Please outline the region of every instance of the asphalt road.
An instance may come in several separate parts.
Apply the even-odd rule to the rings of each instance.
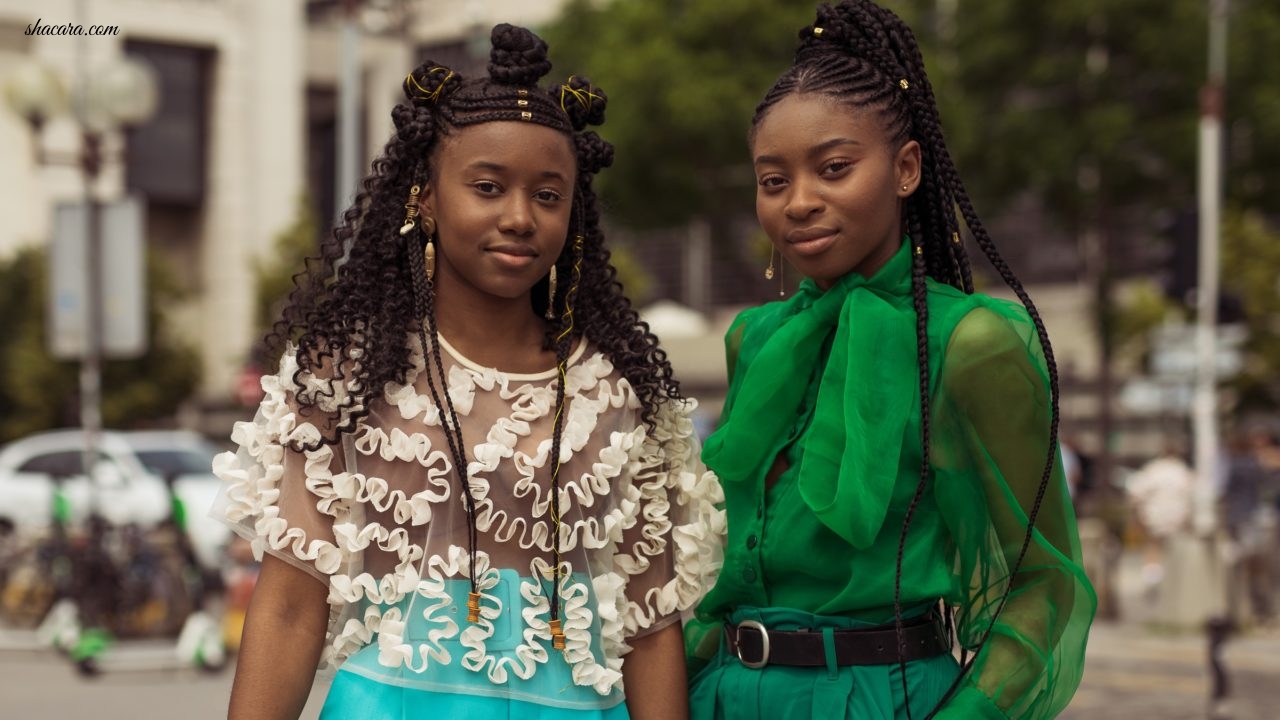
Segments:
[[[50,653],[0,651],[0,718],[7,720],[56,720],[85,718],[95,720],[220,720],[225,714],[233,667],[214,675],[190,670],[161,672],[108,674],[87,680],[78,676],[67,662]],[[1204,720],[1207,716],[1208,678],[1205,663],[1205,645],[1200,637],[1156,635],[1132,625],[1097,624],[1091,637],[1084,680],[1070,708],[1060,717],[1064,720]],[[1234,686],[1234,720],[1273,720],[1280,716],[1280,630],[1237,638],[1227,645],[1224,654]],[[317,685],[304,719],[315,720],[325,687]]]

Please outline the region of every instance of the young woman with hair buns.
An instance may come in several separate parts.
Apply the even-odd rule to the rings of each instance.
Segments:
[[[225,483],[220,511],[264,560],[250,607],[231,700],[230,718],[298,718],[318,667],[335,672],[321,718],[405,718],[678,719],[688,714],[680,614],[695,605],[717,570],[723,524],[718,483],[700,465],[689,400],[682,399],[665,355],[622,293],[603,241],[592,177],[612,161],[612,147],[586,127],[603,122],[606,93],[577,76],[546,90],[537,83],[550,70],[546,44],[525,28],[495,26],[488,77],[469,78],[429,61],[405,78],[405,99],[391,111],[396,129],[337,230],[305,273],[273,335],[285,350],[279,374],[262,378],[266,396],[254,421],[236,424],[237,452],[220,455],[214,469]]]

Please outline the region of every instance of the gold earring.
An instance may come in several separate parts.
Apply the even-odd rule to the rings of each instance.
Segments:
[[[544,316],[549,321],[554,320],[555,316],[554,308],[555,302],[555,298],[557,287],[557,272],[556,267],[553,263],[549,272],[548,295],[547,307]]]
[[[436,224],[433,218],[425,216],[420,220],[422,231],[429,239],[434,236],[436,228]]]
[[[415,219],[418,213],[418,196],[420,192],[420,186],[416,184],[411,186],[409,198],[405,205],[406,211],[405,219],[399,231],[400,236],[406,236],[415,227]]]
[[[434,243],[429,236],[424,251],[425,278],[430,284],[433,280],[435,269],[435,248]]]
[[[774,278],[775,274],[774,258],[777,253],[777,248],[771,246],[771,250],[769,264],[763,273],[766,280],[771,280]]]

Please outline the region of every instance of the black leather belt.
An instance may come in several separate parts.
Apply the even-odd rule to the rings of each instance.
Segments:
[[[892,624],[868,629],[836,630],[832,632],[836,666],[884,665],[933,657],[951,652],[949,636],[937,614],[930,613],[922,618],[915,618],[904,623],[902,635],[903,647],[898,651],[898,634]],[[729,649],[746,667],[761,668],[770,665],[801,667],[825,667],[827,663],[823,632],[819,630],[784,631],[772,630],[755,621],[744,621],[736,625],[726,624],[726,637]]]

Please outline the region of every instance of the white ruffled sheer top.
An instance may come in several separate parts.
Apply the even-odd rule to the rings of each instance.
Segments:
[[[475,577],[482,596],[480,623],[469,623],[455,591],[471,574],[466,505],[435,401],[426,383],[420,344],[409,336],[413,366],[404,385],[388,383],[353,431],[314,450],[295,450],[299,444],[313,444],[336,421],[346,386],[299,371],[294,355],[286,352],[279,373],[262,377],[265,395],[254,421],[237,423],[231,436],[239,450],[218,456],[213,467],[224,487],[215,513],[251,542],[256,554],[269,553],[307,571],[327,586],[331,615],[321,669],[335,669],[361,650],[373,647],[389,681],[435,687],[431,667],[462,666],[471,681],[488,683],[498,695],[516,678],[529,679],[550,663],[568,663],[574,685],[592,688],[604,703],[621,695],[621,666],[629,640],[675,623],[711,586],[720,568],[724,522],[719,484],[699,462],[689,400],[663,403],[651,430],[641,419],[641,406],[630,384],[603,354],[582,341],[570,356],[565,376],[565,413],[560,450],[561,565],[559,592],[567,648],[552,650],[548,628],[551,573],[550,460],[558,371],[514,375],[471,362],[441,339],[448,392],[461,426],[475,506]],[[299,410],[298,393],[316,393],[317,407]],[[498,643],[503,627],[515,642]]]

